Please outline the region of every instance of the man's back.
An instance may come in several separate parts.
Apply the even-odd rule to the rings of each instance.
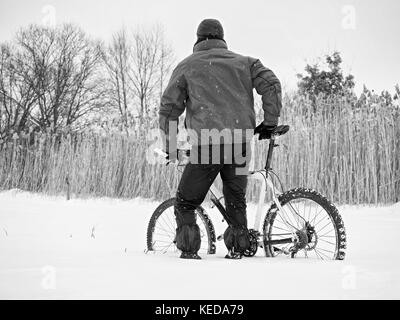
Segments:
[[[255,125],[255,119],[253,95],[253,90],[250,67],[250,59],[227,50],[226,44],[221,40],[214,39],[201,42],[195,46],[193,54],[182,62],[185,76],[187,83],[187,92],[189,98],[186,103],[187,121],[188,128],[195,130],[200,137],[200,129],[216,129],[220,131],[226,129],[240,129],[244,130],[249,129],[254,129]]]
[[[177,120],[186,108],[186,125],[189,130],[190,139],[192,144],[208,144],[221,143],[217,134],[227,130],[231,131],[231,139],[238,143],[249,141],[252,135],[246,135],[246,130],[253,130],[255,126],[255,117],[253,93],[253,87],[263,96],[263,106],[266,116],[265,120],[271,124],[277,124],[281,106],[280,101],[281,90],[279,81],[275,76],[272,71],[266,68],[256,59],[240,55],[228,50],[224,40],[216,39],[208,39],[197,43],[194,47],[194,52],[177,66],[165,91],[161,102],[160,113],[160,128],[168,134],[168,122]],[[213,136],[217,135],[217,139],[208,139],[210,130],[213,130]],[[235,139],[232,132],[236,129],[242,130],[235,132]]]

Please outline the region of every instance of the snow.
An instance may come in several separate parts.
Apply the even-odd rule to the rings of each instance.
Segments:
[[[179,260],[175,254],[161,255],[144,253],[147,223],[158,202],[141,199],[127,200],[105,199],[75,199],[68,201],[61,197],[50,197],[13,190],[0,193],[0,299],[223,299],[400,299],[400,249],[400,203],[389,206],[347,206],[339,208],[345,222],[348,239],[347,258],[343,261],[321,261],[301,259],[291,259],[287,257],[265,258],[261,252],[255,257],[236,261],[224,260],[225,249],[223,242],[217,242],[217,254],[206,256],[200,261]],[[223,232],[225,227],[216,211],[206,206],[219,234]],[[249,204],[249,220],[255,207]]]

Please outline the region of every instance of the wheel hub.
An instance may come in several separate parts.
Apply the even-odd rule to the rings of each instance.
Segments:
[[[305,230],[299,230],[294,234],[296,235],[295,242],[295,248],[298,250],[304,249],[307,245],[309,240],[307,233]]]
[[[311,250],[315,247],[317,242],[317,238],[314,227],[313,227],[307,222],[304,228],[295,232],[294,246],[291,248],[292,256],[293,256],[299,251],[303,249],[307,250],[307,251]]]
[[[308,243],[306,247],[306,250],[310,251],[314,249],[316,246],[318,242],[318,238],[314,227],[313,227],[307,222],[306,226],[307,230]]]

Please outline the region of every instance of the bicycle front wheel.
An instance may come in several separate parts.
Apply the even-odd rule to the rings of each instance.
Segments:
[[[346,235],[343,221],[336,207],[328,200],[313,189],[297,188],[288,191],[282,194],[278,198],[279,202],[283,210],[279,210],[275,203],[272,205],[267,214],[264,222],[263,233],[264,250],[267,257],[274,257],[284,254],[296,257],[314,258],[324,260],[342,260],[345,258],[346,240]]]
[[[178,252],[175,240],[177,226],[174,211],[175,198],[172,198],[165,201],[158,206],[152,215],[147,230],[147,250],[157,253]],[[208,254],[215,254],[216,248],[215,244],[216,238],[213,224],[203,208],[200,206],[196,209],[197,223],[199,225],[201,237],[201,245],[199,253]]]

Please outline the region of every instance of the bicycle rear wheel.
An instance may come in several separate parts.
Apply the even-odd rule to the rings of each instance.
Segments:
[[[324,260],[342,260],[345,258],[346,240],[346,235],[343,221],[336,207],[323,196],[314,190],[302,188],[296,188],[282,194],[277,198],[285,212],[281,212],[274,203],[269,210],[264,221],[263,234],[264,249],[267,257],[275,257],[282,254],[290,255],[296,257],[314,258]]]
[[[160,204],[153,213],[148,226],[147,233],[147,250],[158,253],[178,252],[175,241],[176,231],[177,226],[175,218],[174,209],[175,198],[171,198]],[[212,223],[205,211],[201,206],[196,209],[197,219],[197,224],[199,225],[201,237],[201,246],[198,254],[215,254],[216,248],[215,244],[216,238],[214,228]]]

